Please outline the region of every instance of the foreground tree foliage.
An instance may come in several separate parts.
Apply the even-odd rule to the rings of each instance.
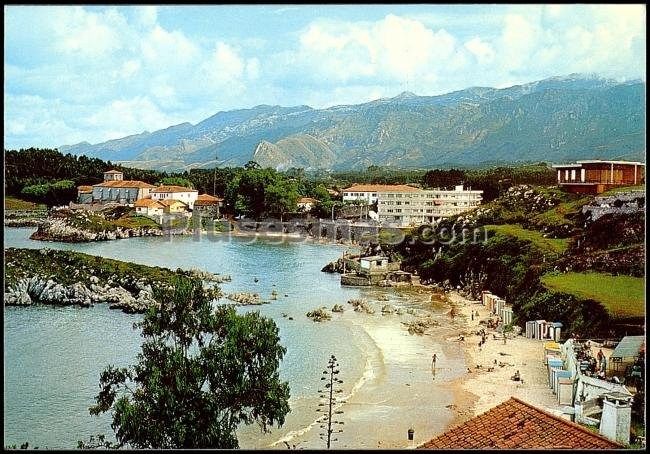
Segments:
[[[100,376],[100,392],[89,412],[94,415],[113,410],[113,427],[119,445],[141,448],[238,448],[236,429],[241,424],[258,423],[262,431],[267,431],[273,424],[282,425],[288,412],[289,386],[279,378],[278,368],[286,350],[279,342],[278,329],[273,321],[253,312],[240,315],[230,306],[213,309],[199,281],[179,276],[172,290],[158,290],[155,295],[162,307],[149,309],[142,322],[133,325],[140,328],[145,339],[136,365],[130,368],[108,367]]]

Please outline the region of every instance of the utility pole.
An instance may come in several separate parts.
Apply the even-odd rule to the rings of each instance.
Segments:
[[[218,164],[218,153],[215,152],[215,163],[213,173],[213,196],[216,196],[216,172]]]

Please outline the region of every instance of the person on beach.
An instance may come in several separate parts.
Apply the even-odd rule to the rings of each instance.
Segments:
[[[432,366],[431,366],[434,373],[435,373],[435,365],[437,358],[437,356],[435,352],[432,356]]]

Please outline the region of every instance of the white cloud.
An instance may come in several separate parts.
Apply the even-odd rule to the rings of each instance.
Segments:
[[[137,15],[139,22],[143,27],[148,28],[155,26],[157,22],[158,7],[154,5],[142,5],[137,7]]]
[[[464,43],[464,47],[475,56],[478,61],[483,64],[486,63],[490,63],[494,59],[495,53],[491,45],[483,41],[478,36]]]
[[[404,15],[389,14],[377,20],[351,21],[319,17],[308,23],[296,21],[295,29],[277,31],[264,29],[264,23],[239,39],[215,34],[209,37],[177,20],[173,28],[160,21],[164,11],[154,6],[93,8],[79,6],[5,7],[5,140],[7,144],[51,146],[85,140],[97,142],[117,133],[131,134],[168,126],[175,122],[196,121],[217,111],[268,103],[287,105],[308,104],[318,107],[363,102],[382,96],[392,96],[407,89],[423,95],[433,95],[477,85],[501,87],[573,72],[594,73],[617,78],[645,77],[646,51],[645,5],[506,5],[473,14],[465,7],[460,15],[448,9],[441,13]]]

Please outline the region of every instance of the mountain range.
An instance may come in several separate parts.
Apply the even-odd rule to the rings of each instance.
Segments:
[[[578,159],[631,159],[645,161],[645,81],[619,82],[594,76],[571,76],[552,78],[502,89],[475,87],[436,96],[418,96],[410,92],[361,104],[315,109],[305,105],[290,107],[261,105],[248,109],[220,112],[196,124],[184,123],[153,132],[145,132],[93,145],[87,142],[59,147],[59,151],[96,157],[134,167],[173,170],[242,165],[251,160],[281,170],[293,167],[342,170],[364,168],[370,165],[393,166],[402,168],[477,165],[484,162],[546,161],[561,162]]]

